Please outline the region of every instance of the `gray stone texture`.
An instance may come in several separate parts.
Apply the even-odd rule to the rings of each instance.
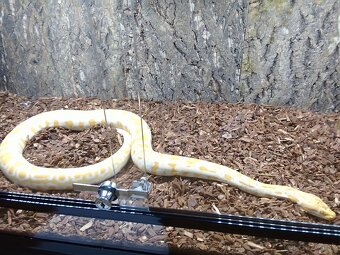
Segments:
[[[241,71],[240,102],[253,102],[263,104],[286,105],[321,111],[339,111],[340,96],[339,77],[339,58],[340,24],[339,1],[330,0],[276,1],[250,1],[248,9],[247,26]]]
[[[339,52],[340,32],[339,3],[335,0],[272,1],[220,0],[190,0],[186,1],[174,0],[116,0],[88,1],[2,0],[0,4],[0,89],[31,97],[52,96],[78,97],[91,96],[103,98],[136,98],[138,93],[144,98],[154,100],[171,100],[245,102],[295,106],[318,111],[339,111]]]

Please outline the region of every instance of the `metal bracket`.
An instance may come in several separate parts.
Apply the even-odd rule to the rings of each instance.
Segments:
[[[148,198],[148,196],[151,190],[151,183],[147,181],[146,177],[141,177],[141,178],[132,182],[132,187],[129,189],[124,189],[118,188],[116,183],[109,181],[104,182],[99,185],[95,185],[78,183],[73,183],[73,187],[74,191],[84,191],[97,192],[98,195],[95,201],[97,208],[105,210],[109,210],[112,206],[112,202],[118,199],[122,202],[126,203],[128,201],[132,203],[138,201],[144,203]]]

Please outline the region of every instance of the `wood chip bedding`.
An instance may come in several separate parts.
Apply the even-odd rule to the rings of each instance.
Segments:
[[[155,102],[142,101],[142,115],[152,129],[153,137],[153,145],[156,151],[204,159],[228,166],[262,182],[292,186],[319,196],[338,214],[332,224],[340,224],[340,118],[338,113],[322,114],[288,108],[240,104],[210,103]],[[0,228],[17,230],[32,233],[50,232],[62,235],[75,235],[100,240],[113,240],[121,242],[136,242],[142,245],[154,244],[191,249],[207,252],[229,254],[339,254],[340,246],[268,239],[168,227],[151,226],[122,222],[107,221],[0,208]],[[210,181],[180,177],[147,176],[154,186],[149,200],[150,206],[226,213],[259,217],[328,223],[305,213],[296,205],[289,202],[273,198],[261,198],[250,195],[228,185]],[[55,166],[61,167],[82,166],[103,160],[110,155],[110,138],[114,151],[119,148],[121,141],[116,132],[101,126],[79,132],[56,128],[44,130],[34,137],[26,147],[24,155],[30,162],[37,165],[50,167]],[[124,109],[138,113],[138,102],[131,100],[118,100],[102,101],[94,98],[82,99],[42,98],[35,100],[17,96],[6,92],[0,92],[0,140],[21,121],[43,111],[62,109],[88,109],[109,108]],[[115,178],[124,188],[129,186],[131,181],[145,174],[130,163]],[[35,191],[19,187],[9,181],[0,173],[1,190],[31,193]],[[53,195],[91,199],[94,195],[87,193],[61,192],[48,192]]]

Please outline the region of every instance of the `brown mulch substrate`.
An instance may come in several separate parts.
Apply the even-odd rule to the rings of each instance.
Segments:
[[[241,104],[209,103],[155,102],[142,101],[142,116],[151,127],[153,135],[153,145],[156,151],[204,159],[232,167],[249,176],[263,182],[290,186],[319,195],[337,214],[337,218],[330,224],[340,224],[340,114],[325,114],[309,112],[297,109]],[[117,222],[60,215],[55,215],[0,208],[0,228],[33,233],[54,233],[65,236],[76,235],[89,239],[139,243],[143,245],[156,244],[229,254],[339,254],[340,246],[277,240],[169,227],[150,226],[125,222]],[[154,184],[149,202],[150,206],[184,209],[279,219],[330,223],[307,214],[298,206],[290,202],[272,198],[261,198],[248,194],[228,185],[212,181],[181,177],[165,177],[148,175],[148,180]],[[31,140],[24,152],[24,156],[35,165],[65,167],[86,165],[103,160],[110,155],[110,151],[119,148],[122,139],[115,132],[106,127],[99,126],[82,132],[66,130],[62,128],[52,128],[42,131]],[[97,99],[81,99],[43,98],[33,100],[0,91],[0,141],[21,121],[43,111],[62,109],[95,109],[106,108],[125,109],[138,114],[138,102],[131,100],[121,100],[101,101]],[[134,179],[143,176],[143,172],[139,170],[131,163],[116,176],[116,181],[127,188]],[[30,193],[35,191],[19,187],[9,181],[0,172],[0,184],[1,190]],[[92,198],[92,194],[69,192],[48,192],[48,194],[71,197]]]

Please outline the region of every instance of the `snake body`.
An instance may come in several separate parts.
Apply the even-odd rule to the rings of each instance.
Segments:
[[[152,138],[151,131],[148,125],[140,116],[128,111],[112,109],[102,110],[85,111],[77,110],[59,110],[41,113],[24,121],[14,128],[5,138],[0,145],[0,168],[6,177],[16,184],[38,190],[61,190],[72,189],[72,183],[76,182],[92,184],[101,182],[111,177],[122,169],[131,156],[132,160],[137,167],[146,171],[151,174],[167,176],[177,176],[193,177],[224,182],[236,187],[248,193],[262,197],[275,197],[289,200],[299,205],[307,212],[323,219],[331,220],[335,218],[335,213],[317,196],[286,186],[266,184],[255,180],[228,167],[208,161],[187,157],[158,153],[152,149]],[[108,159],[96,164],[79,168],[48,168],[40,167],[30,164],[22,155],[24,147],[29,140],[42,129],[50,127],[62,127],[77,130],[81,130],[98,124],[108,124],[118,129],[124,137],[124,143],[120,149]]]

